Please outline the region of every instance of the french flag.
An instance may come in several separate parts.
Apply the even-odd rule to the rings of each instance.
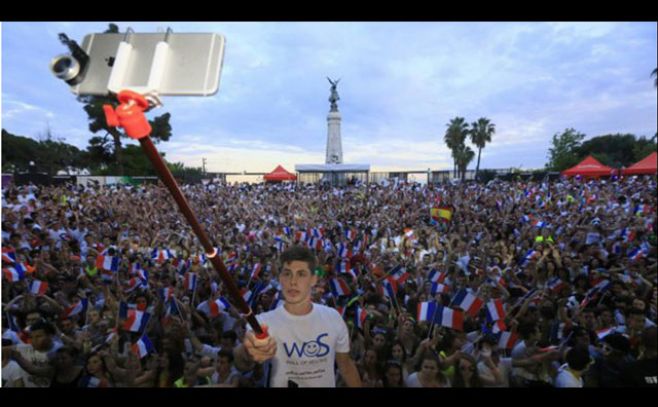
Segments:
[[[258,263],[254,265],[251,272],[250,279],[254,280],[259,278],[259,275],[261,271],[262,267],[263,266],[259,263]]]
[[[391,272],[391,276],[395,279],[397,283],[404,283],[410,276],[411,275],[405,271],[407,270],[400,265],[397,265]]]
[[[80,387],[85,388],[94,388],[105,387],[107,386],[102,386],[102,383],[100,379],[93,376],[85,376],[81,381]]]
[[[513,332],[506,331],[501,333],[499,340],[498,346],[503,349],[512,349],[517,341],[518,339],[518,335],[514,332]]]
[[[295,232],[295,240],[298,242],[305,242],[307,239],[307,232],[305,231],[299,231]]]
[[[486,307],[487,316],[488,320],[492,322],[504,319],[505,315],[505,312],[503,307],[503,303],[501,299],[495,299],[487,303],[487,309]]]
[[[275,242],[275,246],[278,252],[282,252],[284,249],[284,243],[283,239],[279,236],[278,236],[274,238]]]
[[[503,319],[501,319],[499,320],[494,322],[492,332],[495,334],[505,331],[507,328],[506,324],[505,324]]]
[[[86,312],[88,301],[86,298],[81,299],[81,300],[65,309],[64,313],[64,317],[67,318],[74,316],[78,314]]]
[[[420,302],[417,306],[417,317],[418,321],[432,321],[434,317],[436,310],[437,304],[434,302]]]
[[[158,262],[158,263],[162,263],[167,260],[170,259],[174,259],[175,257],[175,251],[168,249],[159,249],[157,248],[152,251],[152,259]]]
[[[167,287],[158,290],[160,297],[163,301],[167,301],[174,297],[174,288],[172,287]]]
[[[345,244],[341,243],[340,243],[338,247],[338,256],[341,258],[346,258],[351,257],[351,251],[347,248]]]
[[[530,249],[526,254],[523,259],[521,265],[526,265],[532,258],[537,256],[538,254],[538,252],[533,249]]]
[[[447,277],[447,273],[437,271],[436,269],[432,269],[429,274],[428,277],[429,281],[433,283],[443,283]]]
[[[599,341],[603,340],[606,336],[615,332],[615,327],[611,327],[609,328],[598,330],[596,332],[597,338],[598,336]]]
[[[558,277],[553,277],[555,278],[550,279],[547,283],[548,288],[553,292],[556,293],[562,290],[565,285],[563,281]]]
[[[132,351],[141,359],[148,355],[148,354],[153,353],[155,349],[151,342],[145,334],[135,343],[131,345]]]
[[[12,283],[17,282],[25,278],[25,269],[19,264],[17,264],[13,267],[9,267],[3,268],[3,274],[7,281]]]
[[[48,288],[48,284],[49,283],[38,280],[33,280],[30,284],[29,289],[32,294],[39,296],[41,296],[45,294]]]
[[[96,267],[101,270],[105,270],[115,272],[117,272],[119,268],[119,258],[115,256],[99,255],[96,260]]]
[[[12,264],[16,262],[16,256],[15,249],[12,247],[3,247],[2,250],[2,261],[5,262]]]
[[[388,297],[389,298],[394,299],[397,293],[397,283],[395,279],[389,276],[381,282],[384,289],[384,295]]]
[[[349,260],[344,260],[342,261],[338,261],[336,267],[336,271],[339,273],[348,274],[354,278],[356,280],[358,277],[356,273],[351,267]]]
[[[197,277],[196,273],[193,273],[187,272],[184,277],[184,284],[183,284],[185,288],[186,289],[190,291],[194,291],[196,287],[197,281]]]
[[[546,226],[545,222],[541,221],[537,221],[534,223],[534,227],[538,228],[539,229],[540,229]]]
[[[435,295],[438,293],[448,293],[450,290],[449,286],[443,284],[437,283],[432,283],[431,290],[431,295]]]
[[[462,309],[469,315],[473,317],[476,317],[480,309],[483,305],[483,301],[479,298],[469,293],[464,289],[461,289],[455,296],[452,301],[452,304]]]
[[[324,243],[323,249],[325,253],[329,253],[333,251],[334,250],[334,246],[330,239],[324,239]]]
[[[150,317],[148,313],[128,308],[130,307],[125,303],[121,302],[119,312],[119,318],[124,320],[123,325],[123,329],[127,331],[134,332],[142,332],[146,326]]]
[[[173,299],[167,302],[166,301],[165,316],[169,317],[176,316],[182,316],[182,315],[175,300],[176,299]]]
[[[137,273],[137,278],[139,279],[143,286],[147,287],[148,285],[148,273],[146,270],[140,269]]]
[[[197,306],[197,310],[202,312],[208,316],[212,318],[218,317],[222,311],[228,310],[230,308],[230,304],[223,298],[220,298],[214,301],[205,301]]]
[[[312,231],[312,235],[316,238],[321,239],[323,236],[323,232],[321,228],[313,228]]]
[[[349,228],[345,230],[345,236],[349,242],[355,239],[356,237],[356,231],[350,228]]]
[[[459,331],[463,331],[463,321],[464,317],[462,311],[453,309],[448,307],[437,306],[435,316],[435,323],[441,326],[447,327]]]
[[[366,310],[360,307],[357,307],[355,313],[355,324],[357,328],[362,329],[366,320],[367,316],[367,314]]]
[[[645,255],[642,249],[640,248],[635,248],[635,249],[631,251],[628,255],[629,260],[633,261],[637,261],[640,259],[645,256]]]
[[[351,289],[350,291],[349,287],[345,281],[341,279],[331,279],[329,283],[330,284],[330,288],[335,297],[344,296],[346,296],[351,294]]]
[[[291,236],[292,234],[291,228],[286,226],[287,227],[283,227],[283,231],[287,236]]]

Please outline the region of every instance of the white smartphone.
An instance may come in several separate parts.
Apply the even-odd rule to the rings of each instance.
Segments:
[[[161,95],[210,96],[218,91],[225,46],[225,38],[219,34],[211,33],[129,33],[87,34],[79,48],[89,57],[86,61],[82,58],[76,58],[76,53],[57,56],[51,61],[50,68],[55,75],[68,83],[75,95],[105,95],[125,89],[138,91],[149,90]]]

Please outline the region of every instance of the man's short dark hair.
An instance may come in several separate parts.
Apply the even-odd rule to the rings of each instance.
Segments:
[[[315,255],[308,248],[300,246],[294,246],[282,252],[281,259],[281,265],[295,261],[302,261],[307,263],[311,272],[313,272],[317,265],[317,260]]]
[[[521,338],[526,339],[530,338],[536,331],[536,324],[531,322],[523,322],[519,324],[518,329],[519,334]]]
[[[30,326],[30,332],[34,333],[33,332],[38,330],[42,330],[46,332],[46,334],[51,335],[55,335],[56,332],[54,326],[49,322],[42,320],[40,320]]]
[[[588,348],[585,346],[576,346],[568,351],[566,355],[566,360],[570,368],[579,371],[585,370],[585,369],[590,362],[590,356]]]
[[[234,360],[234,356],[232,351],[224,349],[222,349],[217,352],[217,359],[222,358],[227,358],[231,364]]]

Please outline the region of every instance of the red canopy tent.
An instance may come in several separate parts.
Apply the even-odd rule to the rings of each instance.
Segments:
[[[658,171],[658,152],[652,152],[651,154],[640,161],[627,168],[623,170],[623,175],[631,175],[652,174],[656,174]]]
[[[279,164],[273,171],[265,175],[264,176],[265,181],[271,182],[294,181],[297,179],[296,175],[287,171]]]
[[[578,164],[577,165],[562,172],[562,175],[570,176],[574,176],[578,175],[586,177],[593,177],[610,176],[617,172],[616,170],[610,167],[604,165],[590,155]]]

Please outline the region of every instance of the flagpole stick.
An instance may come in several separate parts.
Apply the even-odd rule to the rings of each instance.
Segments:
[[[258,337],[264,338],[266,334],[261,327],[251,309],[241,296],[235,283],[213,246],[204,229],[200,224],[173,176],[155,147],[150,137],[151,128],[144,114],[144,110],[148,109],[149,103],[142,95],[131,91],[123,91],[118,94],[118,99],[121,104],[116,109],[110,105],[103,105],[107,123],[109,127],[124,127],[127,135],[134,139],[138,139],[143,150],[151,162],[159,177],[167,188],[196,235],[203,247],[207,256],[219,274],[230,296],[242,315],[250,325]]]

